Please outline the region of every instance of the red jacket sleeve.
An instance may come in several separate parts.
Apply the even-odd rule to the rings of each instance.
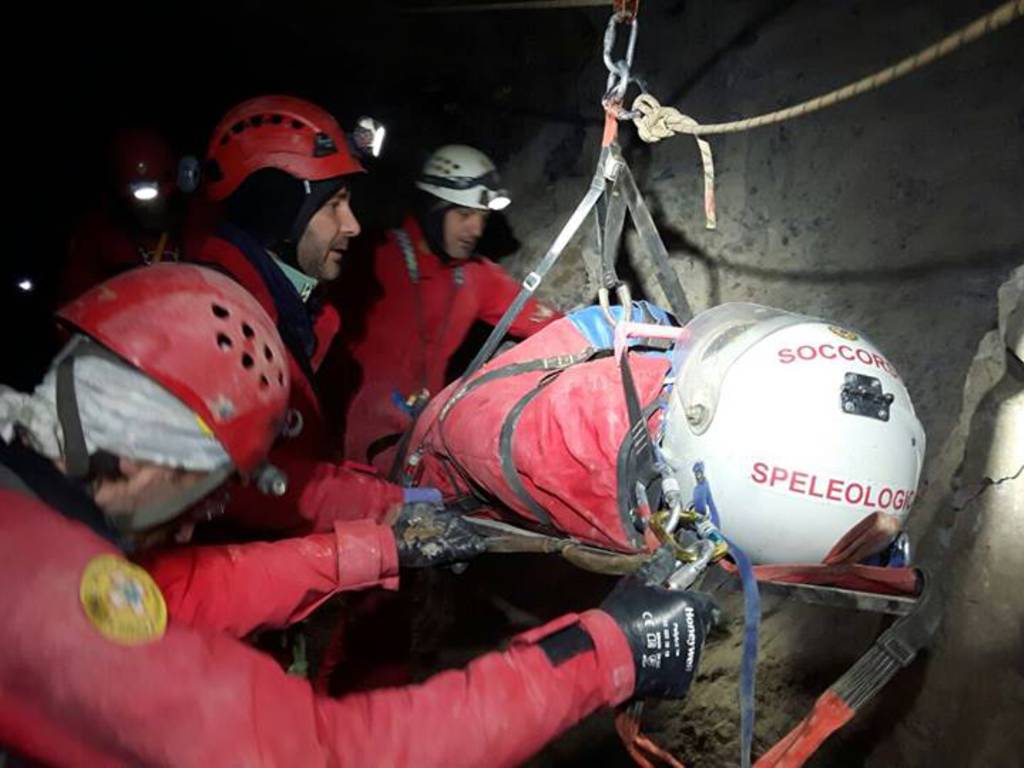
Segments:
[[[479,319],[493,325],[497,323],[518,294],[521,285],[496,263],[481,257],[476,263],[479,282],[477,293],[479,300]],[[531,297],[510,327],[509,332],[512,336],[523,338],[528,337],[562,316],[559,312]]]
[[[0,491],[0,580],[18,587],[0,591],[0,643],[0,742],[27,756],[48,763],[65,763],[68,755],[94,754],[90,764],[302,766],[497,766],[517,764],[598,706],[622,702],[632,690],[635,674],[627,641],[610,617],[598,611],[566,618],[516,639],[509,651],[485,655],[463,670],[445,672],[418,686],[367,693],[336,700],[316,697],[306,681],[285,675],[271,659],[222,633],[171,624],[162,638],[127,646],[105,638],[89,621],[78,600],[83,570],[94,557],[113,550],[80,525],[64,519],[35,500]],[[557,664],[537,644],[540,638],[578,620],[594,645]],[[60,732],[62,739],[40,738]]]
[[[163,593],[170,618],[179,624],[216,629],[240,638],[258,629],[281,628],[303,619],[330,597],[341,591],[364,589],[377,586],[398,589],[398,559],[391,529],[368,521],[335,524],[333,532],[273,542],[218,546],[183,547],[144,556],[138,561],[153,577]]]
[[[312,520],[314,531],[330,530],[335,522],[365,519],[380,523],[391,523],[403,503],[403,489],[375,474],[354,469],[344,464],[320,462],[296,474],[304,476],[299,506],[303,516]]]
[[[273,463],[285,472],[290,490],[282,497],[267,496],[251,486],[234,485],[228,515],[250,529],[282,532],[294,535],[331,531],[335,523],[363,520],[379,523],[391,523],[403,504],[403,489],[374,474],[353,469],[343,464],[311,460],[282,451],[272,455]]]

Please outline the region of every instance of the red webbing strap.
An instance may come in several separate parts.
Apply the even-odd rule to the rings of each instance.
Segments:
[[[840,698],[838,694],[829,689],[819,697],[809,715],[760,758],[756,762],[754,768],[797,768],[806,762],[829,736],[852,719],[855,711]]]
[[[610,106],[605,109],[605,119],[601,146],[604,148],[612,145],[617,140],[618,126],[618,121],[615,113]]]
[[[758,581],[818,585],[888,595],[900,595],[913,596],[919,593],[919,582],[914,568],[893,568],[855,564],[833,565],[762,565],[752,568]],[[736,573],[736,566],[726,560],[720,560],[718,564],[731,574]]]
[[[615,717],[615,728],[623,744],[630,756],[639,768],[655,768],[655,764],[648,757],[671,768],[685,768],[684,764],[679,761],[670,753],[659,746],[649,737],[640,732],[640,718],[628,706],[617,710]]]

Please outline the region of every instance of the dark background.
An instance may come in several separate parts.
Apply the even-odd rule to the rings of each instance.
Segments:
[[[388,126],[385,156],[356,197],[357,212],[368,226],[392,219],[403,203],[406,186],[401,181],[437,143],[478,143],[489,148],[499,165],[526,137],[527,117],[597,123],[594,95],[600,93],[605,73],[595,56],[608,12],[605,8],[536,13],[412,14],[404,10],[418,3],[297,2],[133,3],[59,6],[39,3],[22,5],[8,22],[4,66],[7,84],[5,229],[7,242],[0,279],[5,345],[0,381],[26,387],[36,379],[55,348],[50,334],[53,288],[72,226],[107,191],[110,137],[119,127],[141,125],[158,126],[180,152],[203,155],[208,134],[221,115],[238,100],[275,91],[309,98],[333,112],[347,130],[361,113],[375,116]],[[555,36],[556,45],[537,45],[537,24]],[[27,276],[37,287],[27,295],[15,286]],[[593,91],[584,111],[578,94]]]

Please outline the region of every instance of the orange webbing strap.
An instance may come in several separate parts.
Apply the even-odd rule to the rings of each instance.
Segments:
[[[848,722],[859,707],[884,686],[900,667],[912,660],[915,647],[904,650],[901,643],[884,642],[887,634],[897,634],[902,641],[901,625],[920,620],[912,614],[898,621],[842,678],[819,697],[809,715],[755,763],[755,768],[796,768],[805,762],[829,736]],[[756,566],[752,569],[758,581],[813,584],[895,595],[917,595],[923,583],[914,568],[887,568],[852,564],[848,565],[786,565]],[[638,712],[624,708],[617,713],[615,721],[617,731],[631,757],[642,768],[654,768],[650,756],[675,768],[681,764],[641,732]],[[724,559],[718,562],[727,572],[736,573],[736,566]]]
[[[911,663],[919,651],[929,643],[937,629],[942,615],[942,594],[931,582],[929,571],[921,569],[888,569],[894,571],[911,570],[920,586],[920,593],[911,612],[901,617],[882,633],[872,646],[818,699],[809,715],[755,764],[759,768],[790,768],[802,765],[830,735],[844,725],[903,668]]]
[[[640,720],[632,705],[618,709],[615,716],[615,724],[616,730],[623,744],[633,761],[641,768],[654,768],[655,764],[649,758],[673,768],[685,768],[684,764],[679,761],[667,751],[660,747],[649,737],[640,732]]]
[[[616,116],[616,107],[610,104],[605,106],[605,119],[602,143],[603,148],[609,147],[617,138],[618,124],[618,120]]]
[[[903,595],[912,596],[918,594],[920,586],[915,568],[893,568],[855,564],[833,565],[802,565],[762,565],[752,568],[758,581],[818,585],[888,595]],[[725,560],[719,560],[720,566],[731,574],[736,573],[736,566]]]
[[[855,710],[845,703],[837,693],[830,689],[819,697],[809,715],[757,761],[754,768],[797,768],[806,762],[829,736],[848,722],[855,715]]]

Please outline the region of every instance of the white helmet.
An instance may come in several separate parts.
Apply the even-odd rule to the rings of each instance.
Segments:
[[[684,499],[690,499],[698,482],[694,468],[699,462],[719,515],[721,531],[758,563],[819,563],[843,535],[870,513],[882,511],[905,521],[915,497],[925,452],[925,437],[907,391],[895,369],[871,342],[851,330],[816,319],[752,304],[724,304],[698,315],[687,326],[673,353],[675,379],[662,440],[663,453],[679,481]]]
[[[487,156],[475,148],[464,145],[446,145],[436,150],[427,160],[416,183],[417,187],[445,201],[461,206],[486,210],[503,210],[511,201],[506,190],[501,187],[501,182],[494,164]]]

